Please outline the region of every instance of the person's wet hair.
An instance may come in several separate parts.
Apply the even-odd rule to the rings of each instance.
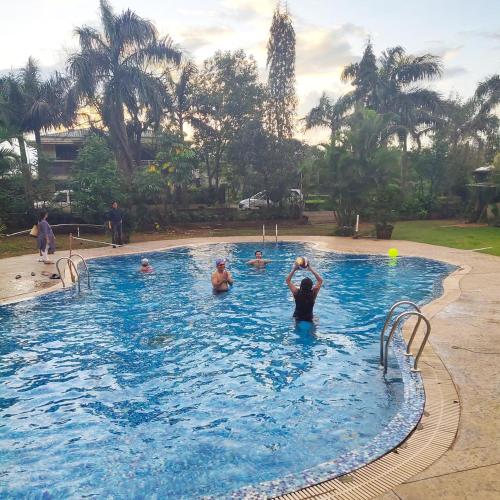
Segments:
[[[256,257],[259,252],[262,256],[262,251],[258,250],[256,252],[255,250],[255,255]]]
[[[311,279],[308,276],[301,281],[300,288],[301,291],[307,292],[311,291],[313,287],[313,283]]]

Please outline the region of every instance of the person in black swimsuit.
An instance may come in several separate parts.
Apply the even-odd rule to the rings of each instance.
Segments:
[[[307,269],[313,274],[317,281],[313,287],[313,281],[307,277],[301,281],[300,287],[298,287],[291,282],[294,273],[300,268],[295,264],[287,277],[286,282],[295,300],[295,310],[293,316],[297,321],[313,321],[313,310],[316,298],[323,283],[323,279],[321,277],[309,264],[306,269]]]

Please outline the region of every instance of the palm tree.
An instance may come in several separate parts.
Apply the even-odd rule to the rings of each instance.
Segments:
[[[359,102],[368,107],[377,110],[379,107],[377,97],[378,72],[376,60],[370,40],[366,47],[360,62],[351,64],[345,67],[341,75],[342,81],[351,81],[355,88],[350,94],[355,102]]]
[[[18,143],[20,159],[20,168],[23,179],[25,200],[27,207],[33,207],[33,199],[34,201],[31,166],[28,164],[26,146],[24,136],[23,124],[26,111],[26,105],[25,98],[18,80],[12,74],[0,80],[0,94],[2,97],[2,114],[7,128]]]
[[[475,93],[475,99],[479,101],[481,105],[481,111],[484,113],[488,113],[496,108],[500,103],[500,74],[495,74],[479,84]]]
[[[180,64],[181,54],[169,37],[159,38],[157,31],[153,24],[130,10],[115,15],[107,0],[100,0],[100,8],[102,32],[86,25],[74,30],[79,39],[80,51],[69,58],[69,72],[76,79],[75,94],[80,100],[95,107],[100,114],[104,124],[109,130],[111,142],[119,166],[123,174],[130,176],[134,169],[134,157],[127,133],[125,121],[125,110],[133,116],[146,108],[148,113],[156,114],[164,105],[161,89],[161,80],[153,73],[154,65],[165,63]]]
[[[353,226],[355,215],[367,206],[375,191],[387,185],[390,177],[390,170],[393,164],[399,161],[399,152],[384,147],[389,137],[394,134],[394,117],[390,114],[381,115],[373,110],[358,105],[347,120],[348,128],[337,134],[336,138],[326,148],[324,160],[325,169],[328,173],[332,196],[335,206],[335,217],[339,226]]]
[[[407,54],[403,48],[399,46],[388,49],[382,53],[377,66],[371,43],[369,41],[360,63],[352,64],[343,69],[342,80],[351,82],[355,88],[349,95],[355,100],[383,114],[392,113],[398,117],[399,128],[397,133],[403,154],[401,158],[401,188],[405,185],[408,143],[408,136],[416,137],[418,145],[422,134],[431,131],[439,119],[441,108],[441,100],[438,93],[418,86],[421,81],[440,77],[442,73],[442,65],[440,59],[436,56],[429,54],[418,56]]]
[[[2,125],[0,120],[0,175],[4,173],[9,171],[15,163],[19,161],[19,155],[15,151],[12,146],[11,140],[15,133],[3,125]]]
[[[473,146],[481,148],[487,139],[499,133],[500,119],[483,99],[477,97],[479,92],[476,90],[475,96],[463,102],[459,100],[448,100],[443,103],[446,117],[446,121],[440,130],[448,139],[449,144],[451,148],[456,148],[459,146]],[[480,90],[482,84],[480,84],[477,89]]]
[[[47,80],[41,80],[39,67],[37,61],[30,57],[26,65],[16,74],[10,75],[4,79],[2,85],[4,97],[4,112],[13,130],[17,130],[16,136],[20,151],[21,167],[25,182],[25,190],[28,201],[32,199],[31,174],[31,167],[28,163],[24,133],[34,133],[38,156],[38,169],[39,177],[43,177],[44,171],[41,167],[41,132],[64,125],[68,127],[72,123],[74,114],[69,112],[67,105],[68,93],[70,86],[69,79],[56,72]]]
[[[167,82],[171,103],[170,110],[174,121],[179,131],[181,138],[184,138],[184,123],[189,120],[192,115],[192,111],[194,108],[194,80],[198,71],[196,66],[192,61],[188,61],[182,65],[178,74],[178,79],[174,80],[169,73],[167,76]]]
[[[41,80],[39,67],[37,61],[30,57],[25,67],[21,69],[20,73],[16,79],[20,88],[23,102],[22,125],[22,131],[34,133],[39,154],[41,150],[41,131],[45,131],[62,125],[67,126],[71,125],[73,117],[66,113],[66,101],[70,84],[69,79],[56,72],[46,81]]]
[[[353,105],[353,99],[349,96],[342,96],[332,102],[325,92],[323,93],[317,106],[312,109],[304,118],[306,131],[317,127],[329,127],[331,131],[332,138],[346,123],[348,115]]]

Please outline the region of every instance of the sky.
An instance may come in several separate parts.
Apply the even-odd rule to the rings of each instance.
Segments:
[[[304,116],[317,102],[323,91],[337,98],[351,89],[339,79],[343,66],[359,60],[367,40],[371,40],[377,55],[390,46],[402,45],[411,54],[431,53],[442,57],[445,70],[442,78],[428,85],[446,96],[458,94],[466,98],[472,95],[478,83],[491,74],[500,72],[500,0],[421,0],[417,2],[402,2],[398,0],[288,0],[287,5],[294,22],[297,40],[296,72],[299,116]],[[110,0],[116,12],[129,8],[154,22],[161,35],[169,35],[195,62],[201,62],[218,50],[243,49],[257,60],[261,77],[265,80],[266,46],[273,12],[278,2],[274,0]],[[98,0],[21,0],[16,4],[11,0],[0,0],[0,11],[4,19],[0,33],[0,74],[20,67],[33,55],[47,74],[54,70],[64,70],[66,57],[78,47],[73,31],[76,26],[89,25],[98,27]],[[299,137],[311,142],[317,142],[328,136],[327,131],[306,134],[299,131]]]

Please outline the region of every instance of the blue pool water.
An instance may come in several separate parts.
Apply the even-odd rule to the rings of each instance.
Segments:
[[[251,269],[245,262],[258,247],[252,244],[225,244],[179,249],[148,255],[156,273],[142,276],[137,271],[141,256],[125,256],[90,261],[93,289],[59,291],[0,309],[0,497],[81,497],[148,498],[193,498],[203,495],[220,496],[240,488],[298,473],[360,449],[380,434],[399,411],[404,393],[401,371],[393,355],[386,378],[378,367],[379,333],[390,305],[401,298],[424,304],[440,292],[442,279],[451,272],[451,267],[435,261],[413,258],[395,260],[325,253],[300,243],[266,244],[264,256],[274,261],[264,270]],[[315,306],[316,327],[296,326],[292,319],[293,301],[283,281],[296,255],[307,255],[326,281]],[[228,294],[211,294],[210,274],[216,256],[228,257],[236,284]],[[307,274],[299,271],[296,281]]]

